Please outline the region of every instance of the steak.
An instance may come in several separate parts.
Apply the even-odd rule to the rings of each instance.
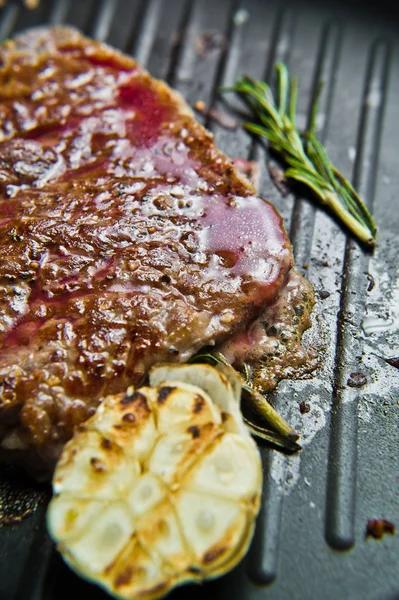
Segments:
[[[132,59],[104,45],[85,38],[73,28],[33,29],[0,46],[0,385],[0,441],[8,460],[19,461],[36,472],[53,468],[63,444],[72,436],[74,427],[89,417],[106,395],[116,393],[142,381],[151,365],[159,361],[184,361],[203,346],[221,343],[257,316],[263,307],[274,300],[292,268],[291,248],[279,215],[270,204],[256,196],[253,186],[234,169],[229,159],[216,148],[211,134],[198,124],[181,96],[153,78]]]

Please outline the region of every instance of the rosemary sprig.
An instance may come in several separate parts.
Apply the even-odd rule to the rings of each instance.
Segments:
[[[289,426],[285,420],[281,417],[269,402],[265,399],[263,395],[248,384],[243,384],[242,389],[242,400],[248,403],[257,415],[261,417],[282,437],[295,443],[299,438],[299,434]]]
[[[236,371],[236,375],[242,380],[242,389],[241,402],[250,405],[254,413],[269,425],[270,429],[262,425],[255,423],[244,417],[245,424],[253,435],[279,447],[285,450],[292,452],[301,449],[301,446],[297,443],[299,439],[299,434],[286,423],[286,422],[263,396],[258,392]],[[233,371],[233,368],[224,356],[218,351],[200,353],[195,355],[188,360],[189,363],[206,363],[214,366],[223,365]]]
[[[360,241],[370,246],[374,245],[376,240],[376,227],[372,216],[351,184],[331,163],[325,149],[316,136],[316,121],[322,82],[318,86],[311,112],[309,128],[302,134],[298,131],[296,123],[297,79],[293,76],[290,81],[288,70],[285,64],[279,63],[275,66],[277,73],[277,103],[274,98],[270,87],[267,83],[254,80],[246,76],[238,79],[232,88],[223,88],[228,91],[235,91],[252,110],[257,121],[244,123],[244,127],[254,134],[268,139],[272,149],[282,157],[288,166],[285,172],[286,177],[300,182],[309,187],[325,206],[329,207],[332,211]]]

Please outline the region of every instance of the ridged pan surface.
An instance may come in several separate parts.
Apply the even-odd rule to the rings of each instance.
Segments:
[[[251,550],[245,560],[229,575],[202,586],[179,589],[170,595],[170,599],[264,600],[338,598],[388,600],[399,598],[399,535],[386,536],[380,541],[365,537],[368,520],[385,519],[399,526],[399,371],[381,359],[399,355],[399,266],[397,258],[399,170],[398,165],[399,137],[398,99],[399,95],[399,11],[395,1],[378,2],[311,0],[217,0],[41,0],[39,9],[31,12],[12,2],[0,11],[0,39],[4,39],[31,26],[67,23],[136,57],[154,76],[167,80],[192,105],[198,100],[224,109],[216,90],[245,73],[257,78],[271,78],[273,64],[282,59],[299,78],[299,125],[305,127],[317,81],[324,78],[318,129],[333,162],[354,182],[374,214],[379,230],[375,254],[366,253],[342,231],[332,217],[307,199],[279,193],[269,174],[271,157],[240,128],[226,130],[213,121],[207,122],[220,148],[232,157],[257,159],[261,167],[261,194],[272,201],[281,213],[293,244],[297,265],[315,286],[317,302],[310,342],[319,346],[323,365],[307,380],[282,382],[273,397],[274,405],[302,435],[303,451],[289,457],[268,448],[261,448],[264,473],[263,504]],[[0,521],[6,521],[12,504],[21,512],[38,507],[19,523],[0,526],[0,600],[64,600],[72,598],[105,599],[105,594],[72,574],[54,550],[45,530],[46,491],[2,468],[0,486]],[[364,373],[368,382],[358,389],[347,384],[352,373]],[[198,52],[204,31],[214,42],[204,55]],[[299,405],[304,400],[311,410],[302,415]]]

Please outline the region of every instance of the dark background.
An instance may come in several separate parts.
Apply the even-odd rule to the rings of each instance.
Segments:
[[[198,600],[217,597],[228,600],[332,599],[343,597],[350,599],[393,600],[399,598],[399,535],[389,536],[378,542],[365,536],[368,519],[385,518],[399,526],[399,433],[398,422],[399,373],[378,357],[399,355],[399,278],[398,259],[399,126],[398,109],[399,87],[398,23],[399,3],[393,0],[379,1],[280,0],[235,2],[227,0],[122,0],[116,1],[42,0],[38,11],[30,12],[12,2],[0,12],[0,35],[2,39],[33,25],[66,22],[137,57],[157,77],[163,78],[180,91],[191,105],[197,100],[222,107],[216,91],[218,85],[231,83],[242,73],[271,80],[273,63],[283,59],[299,78],[299,125],[305,125],[317,79],[326,79],[321,101],[319,131],[333,162],[353,181],[374,213],[380,231],[375,255],[366,253],[341,230],[332,217],[305,198],[281,195],[268,174],[269,155],[241,130],[227,131],[213,122],[205,123],[213,129],[218,145],[232,157],[256,158],[262,167],[261,193],[275,204],[283,216],[293,244],[298,267],[313,282],[318,300],[309,342],[319,346],[323,365],[309,380],[282,383],[272,401],[302,434],[303,448],[299,456],[288,457],[267,448],[261,448],[264,470],[263,505],[251,551],[245,561],[229,575],[203,586],[183,588],[170,595],[176,600],[189,597]],[[0,493],[0,517],[15,502],[23,503],[39,493],[36,512],[19,524],[0,527],[0,600],[62,600],[73,597],[99,600],[106,595],[73,575],[54,551],[45,531],[46,492],[7,469],[3,469]],[[195,49],[198,36],[209,29],[221,33],[224,41],[202,58]],[[369,383],[360,389],[348,387],[347,381],[351,372],[365,373]],[[366,334],[361,326],[364,315],[380,319],[380,330]],[[298,406],[302,400],[308,401],[311,411],[302,416]],[[376,285],[371,289],[369,272]]]

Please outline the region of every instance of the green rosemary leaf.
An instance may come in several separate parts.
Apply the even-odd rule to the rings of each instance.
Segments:
[[[308,136],[308,146],[306,149],[308,155],[315,167],[318,172],[323,178],[327,179],[330,184],[335,187],[335,179],[333,169],[328,157],[327,153],[322,144],[313,136]]]
[[[212,352],[208,352],[200,353],[196,354],[190,358],[187,362],[189,363],[205,363],[209,364],[213,366],[217,365],[219,363],[229,366],[231,366],[223,354],[218,352],[214,351]]]
[[[261,135],[259,136],[265,137],[272,143],[275,150],[279,151],[279,148],[282,148],[280,140],[275,134],[274,132],[269,130],[263,126],[252,123],[244,123],[244,128],[250,132],[256,135]]]
[[[278,76],[278,99],[279,113],[282,117],[286,114],[287,104],[288,88],[289,90],[288,72],[286,66],[280,63],[276,68]]]
[[[288,438],[284,437],[277,433],[273,431],[263,427],[257,425],[253,423],[244,417],[244,421],[247,427],[253,436],[268,442],[280,448],[290,452],[295,452],[303,448],[297,442]]]
[[[248,364],[244,362],[241,371],[241,373],[243,377],[244,381],[247,385],[250,385],[250,370]]]
[[[286,177],[294,179],[299,182],[312,189],[312,190],[323,202],[324,198],[324,194],[319,185],[317,181],[317,184],[314,179],[308,175],[297,169],[290,168],[285,171]]]
[[[270,430],[262,425],[258,423],[247,422],[251,431],[264,439],[288,450],[296,450],[300,448],[297,442],[299,438],[299,434],[287,424],[261,393],[254,389],[249,382],[249,373],[248,366],[244,364],[244,373],[241,374],[234,370],[223,354],[215,351],[199,353],[188,359],[188,363],[206,363],[221,369],[224,374],[228,376],[231,370],[236,378],[238,377],[241,382],[241,406],[245,405],[249,405],[256,416],[262,421],[266,423],[270,426]]]
[[[298,433],[289,426],[286,422],[277,412],[270,403],[266,401],[262,394],[249,385],[244,383],[242,387],[242,399],[249,404],[256,413],[276,431],[279,435],[292,441],[297,441],[299,437]]]

